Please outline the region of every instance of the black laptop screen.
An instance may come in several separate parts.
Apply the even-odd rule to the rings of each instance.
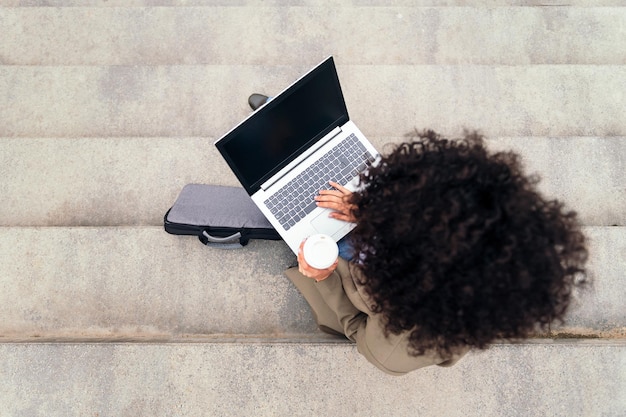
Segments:
[[[249,194],[256,192],[262,183],[308,148],[311,144],[338,126],[342,125],[348,121],[347,111],[332,58],[329,58],[253,114],[218,141],[216,145],[237,177]]]

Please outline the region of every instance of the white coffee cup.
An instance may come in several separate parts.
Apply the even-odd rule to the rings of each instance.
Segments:
[[[333,265],[338,256],[338,247],[334,240],[330,236],[323,234],[317,234],[308,237],[305,242],[303,249],[304,258],[307,264],[316,269],[326,269]]]

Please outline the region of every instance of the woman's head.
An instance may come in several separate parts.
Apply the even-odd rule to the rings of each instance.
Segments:
[[[357,226],[351,235],[364,277],[362,283],[376,302],[376,311],[385,315],[387,332],[397,333],[410,330],[411,346],[416,354],[432,348],[447,356],[466,346],[484,348],[496,339],[516,339],[528,336],[539,326],[547,326],[555,320],[562,320],[568,306],[572,287],[584,282],[584,266],[587,254],[575,213],[566,211],[561,203],[544,199],[536,190],[537,178],[524,176],[518,156],[512,153],[489,153],[479,135],[472,133],[457,141],[447,140],[430,131],[416,133],[411,141],[400,144],[377,165],[362,175],[363,190],[353,195]]]

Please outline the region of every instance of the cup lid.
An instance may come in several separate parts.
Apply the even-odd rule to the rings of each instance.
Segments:
[[[338,256],[338,248],[336,243],[330,236],[323,234],[319,234],[308,237],[303,248],[303,254],[306,261],[311,267],[318,269],[325,269],[329,267],[334,263]]]

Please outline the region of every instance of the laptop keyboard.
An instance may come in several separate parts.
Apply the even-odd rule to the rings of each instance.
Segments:
[[[289,229],[317,207],[314,198],[322,189],[329,189],[328,181],[332,180],[341,184],[346,184],[359,173],[363,171],[374,159],[355,135],[351,134],[336,146],[265,201],[266,205],[278,220],[285,230]]]

